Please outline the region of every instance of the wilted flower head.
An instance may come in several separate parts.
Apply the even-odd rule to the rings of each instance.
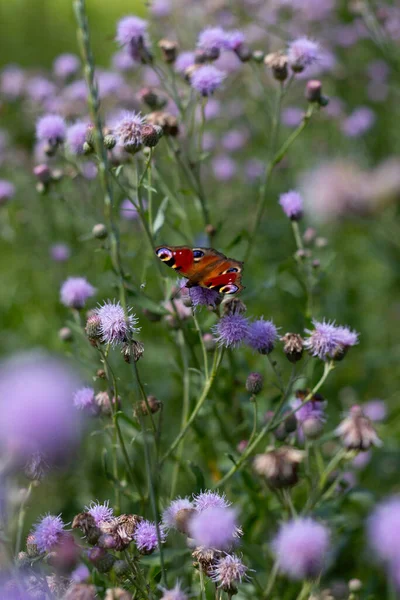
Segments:
[[[0,400],[3,404],[0,411],[0,445],[3,452],[16,459],[25,461],[36,452],[42,453],[49,464],[60,459],[64,460],[73,450],[79,436],[79,416],[72,403],[73,394],[79,385],[76,375],[65,362],[38,352],[27,354],[19,354],[0,365]]]
[[[294,221],[300,220],[303,214],[303,199],[301,195],[296,191],[292,191],[280,195],[279,203],[287,217]]]
[[[113,517],[113,509],[109,505],[109,501],[107,500],[102,504],[98,502],[91,502],[90,505],[85,507],[85,509],[94,519],[97,526],[102,522],[106,521],[110,521]]]
[[[278,338],[278,331],[272,320],[265,320],[261,318],[251,323],[250,322],[247,340],[247,344],[254,350],[262,354],[268,354],[273,350],[275,343]]]
[[[214,565],[211,572],[211,578],[218,586],[226,591],[234,590],[237,583],[241,583],[243,578],[246,576],[247,568],[239,557],[234,554],[231,555],[227,554],[219,558]]]
[[[133,534],[133,538],[138,549],[141,553],[146,554],[151,554],[158,546],[157,529],[156,524],[146,520],[142,520],[142,521],[138,523],[135,530]],[[162,543],[166,540],[166,535],[162,528],[159,528],[160,539]]]
[[[364,451],[368,450],[372,446],[381,446],[382,443],[377,434],[370,419],[364,414],[360,406],[355,405],[350,410],[349,416],[344,419],[334,433],[340,437],[345,448]]]
[[[44,517],[34,526],[33,530],[34,540],[40,552],[48,552],[59,542],[64,530],[64,524],[60,516],[53,516],[49,514]]]
[[[100,410],[95,400],[95,392],[93,388],[89,387],[83,387],[76,391],[73,398],[73,403],[76,408],[83,411],[88,414],[93,415],[99,414]]]
[[[303,459],[303,452],[294,448],[282,446],[279,448],[271,449],[262,454],[256,455],[253,464],[254,469],[258,475],[265,478],[270,486],[278,489],[293,486],[298,482],[298,469],[299,465]]]
[[[288,63],[294,72],[302,72],[305,68],[314,64],[319,60],[320,54],[320,48],[318,44],[306,37],[302,37],[295,40],[289,44],[287,53],[288,59]]]
[[[163,511],[162,518],[162,524],[164,528],[168,529],[173,528],[177,528],[178,522],[177,517],[179,512],[185,510],[193,510],[193,505],[189,498],[177,498],[171,502],[169,506]]]
[[[89,297],[93,296],[96,290],[93,286],[89,284],[85,278],[79,277],[69,277],[62,285],[60,291],[60,297],[61,301],[65,306],[77,309],[82,309]]]
[[[342,326],[337,326],[332,322],[323,320],[322,323],[313,319],[314,330],[304,330],[310,335],[305,341],[304,345],[312,355],[317,357],[322,360],[342,358],[348,348],[358,343],[358,334],[346,327]]]
[[[221,550],[227,549],[233,544],[238,533],[237,516],[235,509],[224,507],[211,507],[193,515],[188,524],[190,536],[195,540],[196,545]]]
[[[235,313],[222,317],[212,329],[214,336],[219,345],[228,348],[236,348],[248,338],[249,330],[249,324],[248,319],[241,314]]]
[[[15,194],[15,186],[10,182],[6,180],[0,179],[0,205],[5,204],[8,200],[12,199]]]
[[[281,525],[280,529],[272,544],[272,548],[279,566],[280,570],[290,578],[296,580],[308,578],[314,578],[318,576],[322,570],[325,564],[330,546],[330,535],[329,530],[325,526],[310,518],[300,518],[288,522]]]
[[[191,86],[203,96],[206,97],[212,95],[222,84],[226,76],[226,74],[212,65],[204,65],[195,70],[190,79]]]
[[[67,147],[70,153],[74,155],[82,155],[84,152],[84,145],[86,141],[87,133],[87,124],[83,122],[78,122],[68,128],[66,134],[66,139]]]
[[[164,588],[162,588],[163,594],[160,600],[188,600],[188,596],[182,590],[179,582],[177,582],[173,589],[168,590]]]
[[[375,507],[367,522],[367,533],[369,544],[377,559],[386,563],[391,567],[399,564],[400,558],[400,496],[392,496],[385,499]]]
[[[39,141],[44,141],[54,145],[60,144],[64,141],[66,134],[66,125],[64,119],[58,115],[45,115],[39,119],[36,125],[36,136]]]
[[[53,66],[53,71],[55,76],[63,79],[67,79],[74,75],[79,71],[80,67],[80,60],[76,55],[68,53],[59,55],[54,61]]]
[[[125,112],[119,120],[117,120],[113,128],[113,132],[116,138],[118,145],[123,147],[126,151],[133,152],[139,151],[143,144],[142,135],[142,128],[145,122],[145,119],[135,112]]]
[[[135,315],[129,314],[131,309],[128,310],[128,314],[125,315],[124,309],[122,307],[119,302],[113,302],[107,301],[101,306],[95,309],[95,315],[100,319],[99,328],[102,341],[105,343],[114,345],[128,341],[130,335],[140,332],[140,328],[134,326],[139,322]]]

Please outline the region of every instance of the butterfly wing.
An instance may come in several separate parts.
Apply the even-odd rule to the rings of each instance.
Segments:
[[[221,253],[211,248],[191,248],[184,246],[171,247],[167,246],[161,246],[155,249],[157,255],[164,263],[173,268],[183,276],[190,280],[186,286],[192,287],[197,285],[218,291],[223,294],[231,294],[242,290],[241,279],[241,275],[243,268],[243,263],[227,257]]]

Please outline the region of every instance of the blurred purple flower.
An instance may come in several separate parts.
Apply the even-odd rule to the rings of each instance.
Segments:
[[[225,38],[225,48],[235,51],[239,49],[245,42],[245,36],[243,32],[239,30],[236,30],[226,33]]]
[[[139,65],[124,49],[113,54],[112,60],[112,67],[118,71],[126,72],[130,71],[134,69]]]
[[[272,544],[272,548],[276,558],[280,570],[284,573],[291,579],[298,580],[308,578],[316,578],[322,570],[325,564],[330,545],[330,537],[329,530],[325,526],[310,518],[300,518],[288,522],[281,525],[280,529]]]
[[[186,70],[195,63],[195,53],[187,51],[179,54],[174,64],[175,71],[181,74],[185,74]]]
[[[269,354],[273,350],[275,343],[278,338],[278,331],[272,320],[265,321],[263,318],[257,320],[250,323],[246,343],[254,350],[262,354]]]
[[[22,96],[24,91],[25,81],[25,75],[23,70],[19,67],[15,65],[8,65],[2,69],[0,80],[0,90],[1,94],[9,100],[15,100]]]
[[[82,277],[69,277],[62,285],[60,291],[60,297],[62,304],[71,308],[80,309],[84,307],[87,300],[97,292],[94,287],[88,283],[86,279]]]
[[[369,77],[377,83],[386,83],[390,73],[390,68],[388,64],[385,60],[381,59],[376,59],[372,61],[367,65],[367,73]]]
[[[202,142],[202,150],[206,152],[208,152],[215,148],[216,144],[216,140],[215,135],[210,132],[205,131],[203,135]]]
[[[74,372],[62,361],[37,351],[30,354],[18,354],[0,365],[0,398],[3,404],[0,414],[0,445],[3,451],[16,460],[26,460],[36,452],[43,453],[48,463],[64,460],[70,455],[78,439],[80,431],[80,419],[72,403],[73,392],[79,387],[79,381]]]
[[[248,319],[239,314],[233,314],[222,317],[217,324],[212,327],[215,339],[220,346],[224,346],[226,348],[236,348],[247,339],[249,332],[249,324]]]
[[[81,172],[83,177],[88,180],[94,180],[97,176],[98,170],[96,164],[92,161],[88,161],[81,164]]]
[[[88,512],[94,519],[97,526],[102,522],[106,521],[110,521],[113,517],[113,509],[109,506],[109,502],[108,500],[101,504],[98,502],[91,502],[90,505],[85,507],[85,511]]]
[[[76,583],[80,583],[84,582],[89,579],[90,575],[90,572],[88,568],[85,564],[81,563],[72,571],[70,577],[72,581]]]
[[[67,79],[77,74],[80,68],[80,61],[78,57],[74,54],[68,53],[59,55],[54,61],[53,64],[53,71],[56,77],[58,77],[61,79]]]
[[[73,102],[77,102],[86,103],[88,95],[88,92],[86,82],[83,80],[75,81],[64,88],[63,96],[68,100]]]
[[[84,144],[86,140],[87,128],[87,123],[80,121],[69,127],[68,128],[66,134],[66,139],[67,147],[70,153],[74,155],[82,155],[84,152]]]
[[[183,592],[180,586],[180,585],[179,581],[173,588],[169,590],[165,588],[162,588],[163,594],[160,600],[188,600],[188,596]]]
[[[379,422],[385,420],[387,416],[387,407],[386,403],[382,400],[378,399],[374,399],[367,402],[362,405],[362,409],[365,415],[370,419],[375,422]]]
[[[152,0],[151,4],[149,8],[152,15],[157,18],[162,18],[166,17],[171,13],[172,9],[172,4],[171,0]]]
[[[292,220],[297,221],[301,219],[303,215],[303,199],[300,193],[296,191],[292,190],[288,192],[280,195],[279,203],[287,217]]]
[[[140,61],[144,51],[146,52],[150,45],[150,41],[147,29],[148,25],[147,21],[135,16],[126,16],[119,21],[117,27],[117,34],[116,39],[119,44],[126,47],[128,52],[134,60]]]
[[[66,244],[62,243],[59,243],[52,245],[50,249],[50,254],[52,259],[57,262],[63,262],[67,261],[70,257],[71,251],[70,252],[70,247]]]
[[[375,122],[376,117],[374,112],[370,108],[366,107],[360,107],[355,109],[352,114],[345,119],[342,124],[342,130],[344,134],[348,137],[359,137],[366,133],[372,127]]]
[[[367,534],[369,545],[377,559],[387,563],[390,566],[398,565],[400,561],[400,496],[395,495],[385,499],[375,507],[367,523]]]
[[[282,122],[285,126],[290,127],[297,127],[301,122],[304,116],[304,111],[297,107],[287,107],[282,110]]]
[[[248,140],[248,132],[243,130],[237,129],[232,129],[223,136],[221,142],[222,146],[226,151],[233,152],[237,151],[243,148],[246,144]]]
[[[27,82],[26,86],[26,90],[27,94],[32,101],[38,103],[42,103],[46,100],[54,96],[56,92],[56,86],[51,82],[47,79],[41,76],[37,76],[32,78]]]
[[[372,81],[368,82],[367,87],[367,95],[369,99],[373,102],[384,102],[387,98],[389,93],[389,89],[390,89],[388,84],[383,82],[378,82],[372,80]]]
[[[210,508],[227,508],[231,506],[231,502],[229,502],[224,494],[207,490],[206,492],[201,492],[193,497],[193,506],[198,512],[202,512]]]
[[[195,541],[196,545],[221,550],[227,549],[232,546],[237,536],[237,515],[235,510],[231,508],[212,507],[204,510],[191,518],[188,525],[190,535]]]
[[[127,198],[122,201],[120,208],[120,212],[121,218],[125,219],[126,220],[137,220],[139,216],[138,212],[132,203],[128,198]]]
[[[177,498],[171,502],[169,506],[163,511],[162,518],[162,523],[163,527],[167,529],[176,527],[176,520],[177,514],[180,510],[187,509],[192,509],[194,505],[192,503],[188,498]]]
[[[228,46],[227,33],[220,27],[208,27],[200,33],[198,38],[197,47],[203,50],[211,52],[218,50],[226,49]]]
[[[35,542],[40,552],[50,552],[55,545],[59,542],[64,530],[64,524],[60,516],[53,516],[49,514],[42,518],[33,528],[33,533]]]
[[[320,49],[319,44],[306,37],[301,37],[289,43],[287,55],[289,64],[294,72],[300,72],[319,61],[320,55]]]
[[[314,330],[304,330],[310,335],[305,341],[304,345],[312,355],[318,357],[322,360],[332,358],[346,350],[350,347],[358,343],[358,333],[342,326],[336,326],[333,322],[325,321],[319,322],[313,319]]]
[[[247,568],[239,557],[234,554],[227,554],[218,559],[213,566],[211,572],[211,580],[215,582],[220,587],[227,589],[233,589],[237,583],[242,581],[246,576]]]
[[[121,74],[107,71],[103,71],[97,74],[97,79],[98,89],[100,98],[103,98],[115,96],[125,84],[125,82]]]
[[[149,554],[153,552],[158,546],[157,532],[157,528],[155,524],[147,520],[143,520],[137,525],[135,530],[133,534],[133,538],[138,549],[138,550],[144,554]],[[162,543],[166,541],[166,535],[162,528],[159,527],[160,539]]]
[[[356,469],[360,469],[360,470],[365,468],[371,460],[372,454],[371,450],[363,452],[359,452],[351,462],[352,466]]]
[[[141,329],[134,326],[139,322],[135,315],[129,314],[131,309],[128,310],[127,316],[119,302],[114,302],[107,301],[101,306],[95,309],[95,314],[100,318],[100,332],[103,343],[114,345],[128,341],[129,334],[134,334],[139,332]]]
[[[251,181],[255,181],[259,179],[263,174],[265,170],[264,162],[258,159],[254,158],[248,160],[245,164],[245,174],[247,179]]]
[[[212,95],[222,84],[226,76],[227,75],[212,65],[205,65],[199,67],[192,75],[190,80],[191,86],[203,96],[206,97]]]
[[[0,206],[4,204],[13,198],[15,194],[15,186],[10,182],[6,180],[2,179],[0,179]]]
[[[212,167],[215,178],[219,181],[225,182],[231,180],[235,176],[237,171],[237,167],[236,163],[230,156],[221,154],[212,159]]]
[[[189,295],[191,300],[194,307],[199,306],[210,306],[214,308],[216,307],[217,300],[221,297],[218,292],[212,289],[208,289],[200,286],[195,286],[190,288],[189,289]]]
[[[36,126],[36,136],[39,141],[45,141],[49,142],[53,144],[61,143],[64,141],[66,133],[66,125],[64,120],[61,116],[57,115],[45,115],[38,120]]]
[[[100,409],[96,402],[95,397],[95,392],[93,388],[89,387],[83,387],[76,391],[73,397],[73,403],[76,408],[80,410],[89,415],[95,415],[99,413]]]

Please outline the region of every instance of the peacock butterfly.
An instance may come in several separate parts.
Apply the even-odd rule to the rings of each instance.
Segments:
[[[241,279],[243,268],[243,263],[229,258],[212,248],[192,248],[185,246],[158,246],[155,251],[159,259],[189,280],[186,287],[190,287],[199,286],[214,290],[222,294],[234,294],[245,288],[241,284]]]

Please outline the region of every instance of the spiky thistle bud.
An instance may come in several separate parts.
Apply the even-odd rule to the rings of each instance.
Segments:
[[[107,228],[104,224],[100,223],[97,223],[92,229],[92,234],[95,238],[99,239],[103,239],[107,238],[108,233]]]
[[[165,107],[168,102],[168,98],[159,93],[158,91],[151,88],[146,87],[141,89],[137,95],[139,101],[144,102],[150,109],[155,110],[159,110]]]
[[[142,129],[142,137],[143,145],[150,148],[155,147],[158,143],[163,134],[163,130],[160,126],[151,124],[145,124]]]
[[[100,330],[101,320],[97,314],[91,313],[88,317],[85,327],[85,331],[89,341],[92,345],[96,346],[97,342],[99,342],[101,338],[101,328]]]
[[[300,335],[293,333],[287,333],[280,339],[284,344],[284,351],[287,357],[290,362],[294,363],[301,360],[303,353],[304,341]]]
[[[305,96],[308,102],[315,103],[315,102],[319,103],[321,99],[322,89],[322,85],[321,81],[317,80],[309,80],[306,85]]]
[[[115,137],[112,133],[108,133],[104,136],[103,140],[104,146],[107,150],[112,150],[116,145],[117,141]]]
[[[252,59],[257,63],[261,63],[264,61],[265,55],[263,51],[261,50],[254,50],[252,54]]]
[[[263,387],[263,377],[260,373],[254,372],[249,374],[246,381],[246,389],[250,394],[255,395],[259,394],[262,391]]]

